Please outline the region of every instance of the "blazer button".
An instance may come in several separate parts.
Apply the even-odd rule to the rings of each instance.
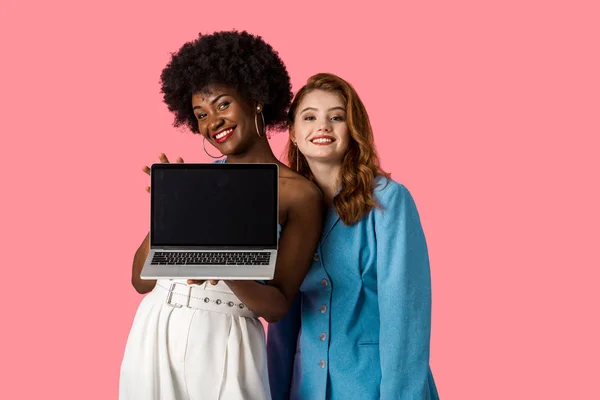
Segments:
[[[328,281],[326,279],[322,279],[321,284],[325,287],[329,286],[328,285]]]
[[[319,261],[320,257],[319,257],[318,253],[315,253],[314,256],[314,261]]]
[[[326,364],[324,360],[321,360],[319,363],[320,367],[323,369],[325,368]]]
[[[322,305],[320,308],[321,313],[323,313],[323,314],[327,311],[327,307],[326,305]]]
[[[323,331],[323,333],[321,333],[319,337],[321,341],[324,341],[326,339],[326,335]]]

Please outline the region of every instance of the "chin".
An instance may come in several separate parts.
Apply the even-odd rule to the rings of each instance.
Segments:
[[[320,154],[310,155],[306,158],[310,160],[311,161],[322,163],[341,163],[343,159],[343,155],[339,155],[335,153],[331,153],[327,154]]]
[[[222,154],[226,156],[239,155],[245,153],[247,149],[244,146],[238,145],[237,146],[227,147],[227,149],[223,149],[223,150]]]
[[[222,154],[226,155],[230,155],[239,153],[243,147],[239,141],[234,140],[230,142],[229,141],[218,147],[216,148],[220,150]]]

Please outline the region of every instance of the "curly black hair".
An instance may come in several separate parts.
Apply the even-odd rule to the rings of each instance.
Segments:
[[[245,31],[234,31],[214,32],[208,35],[199,34],[198,39],[184,44],[176,53],[172,53],[172,58],[161,73],[161,92],[169,110],[175,114],[174,127],[187,126],[192,132],[199,133],[197,119],[192,110],[192,96],[210,84],[220,84],[232,87],[247,101],[259,102],[263,104],[263,113],[267,127],[276,130],[285,130],[287,126],[287,112],[293,96],[291,89],[290,77],[284,64],[276,51],[259,36],[252,35]]]

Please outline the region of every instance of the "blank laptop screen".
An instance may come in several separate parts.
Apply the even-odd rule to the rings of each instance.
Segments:
[[[260,248],[277,248],[278,198],[278,171],[276,165],[264,164],[204,164],[200,165],[180,164],[153,165],[151,176],[151,246],[156,247],[183,246],[187,247]]]

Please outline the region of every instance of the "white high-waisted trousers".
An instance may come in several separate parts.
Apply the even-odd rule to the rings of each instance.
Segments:
[[[187,285],[184,280],[159,280],[154,290],[143,299],[136,314],[127,342],[121,367],[119,394],[119,400],[270,400],[266,353],[265,333],[262,325],[255,314],[242,304],[225,283],[196,285]]]

